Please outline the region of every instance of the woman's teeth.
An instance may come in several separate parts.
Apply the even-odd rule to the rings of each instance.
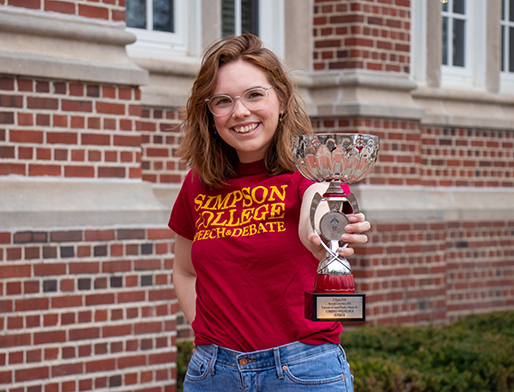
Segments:
[[[258,125],[259,124],[253,124],[242,127],[233,127],[233,130],[238,133],[248,133],[254,130]]]

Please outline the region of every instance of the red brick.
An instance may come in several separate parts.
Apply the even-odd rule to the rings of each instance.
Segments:
[[[113,293],[107,293],[105,294],[97,294],[87,295],[86,298],[86,306],[98,305],[105,304],[114,304],[115,302],[115,297]]]
[[[23,106],[23,97],[20,95],[8,95],[0,94],[0,107],[17,108],[22,108]]]
[[[81,262],[77,263],[71,263],[69,266],[69,273],[74,274],[95,274],[99,272],[100,268],[100,263],[98,262]]]
[[[116,367],[115,360],[114,358],[110,358],[108,359],[104,359],[95,361],[87,362],[86,365],[86,371],[87,373],[104,371],[114,370]]]
[[[139,147],[141,144],[141,136],[139,135],[132,136],[122,135],[114,135],[114,145],[117,146],[130,146]]]
[[[65,263],[46,263],[42,264],[35,264],[34,267],[34,275],[37,276],[61,275],[63,275],[67,274],[67,268]]]
[[[57,331],[39,332],[34,333],[34,344],[38,345],[39,344],[43,344],[56,343],[65,342],[66,340],[66,331],[62,330],[61,331]]]
[[[78,136],[77,133],[67,132],[48,132],[47,135],[47,143],[54,144],[77,144],[78,140]]]
[[[0,265],[0,276],[4,279],[12,278],[29,277],[31,276],[31,265]]]
[[[95,172],[94,167],[90,166],[66,166],[64,169],[64,173],[65,177],[86,178],[92,178],[95,176]]]
[[[27,107],[30,109],[38,109],[53,110],[57,110],[59,105],[59,100],[54,98],[32,97],[27,97]]]
[[[49,366],[36,367],[38,368],[31,367],[31,368],[15,370],[15,381],[18,382],[29,381],[34,380],[45,379],[49,378]]]
[[[82,374],[83,372],[83,364],[81,363],[74,363],[72,364],[66,364],[54,366],[52,366],[51,371],[52,377],[59,377],[71,375],[76,374]]]
[[[98,339],[100,336],[100,332],[99,328],[82,328],[78,329],[74,329],[69,331],[69,340],[72,341],[81,340]]]
[[[75,8],[75,3],[64,1],[45,0],[45,11],[49,11],[68,14],[74,14],[76,13]]]
[[[62,103],[62,109],[63,111],[84,112],[92,112],[92,102],[90,101],[76,100],[63,100]]]
[[[15,307],[16,311],[23,311],[40,310],[44,310],[49,309],[49,298],[32,298],[28,299],[20,299],[15,301]]]
[[[9,134],[10,136],[10,142],[27,143],[43,143],[44,139],[44,135],[42,131],[15,130],[11,130]]]
[[[108,114],[125,115],[126,113],[125,114],[126,105],[124,104],[113,103],[103,102],[96,102],[96,111],[99,113]]]
[[[52,176],[60,176],[62,172],[62,167],[57,165],[50,165],[34,164],[30,164],[29,167],[29,175],[32,176],[43,176],[47,175]]]
[[[81,144],[86,145],[110,145],[111,143],[111,136],[107,134],[82,134],[81,137]]]
[[[85,233],[85,240],[88,241],[111,241],[115,240],[115,231],[113,230],[86,230]]]

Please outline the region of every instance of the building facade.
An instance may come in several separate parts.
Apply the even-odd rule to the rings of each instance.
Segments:
[[[170,209],[188,169],[175,154],[180,138],[180,111],[186,101],[204,49],[224,33],[254,32],[283,59],[296,83],[316,132],[362,132],[381,136],[379,160],[372,175],[351,187],[372,226],[369,244],[358,248],[351,260],[358,291],[367,293],[367,323],[447,323],[467,313],[514,309],[514,33],[514,11],[505,0],[231,0],[175,0],[170,2],[122,0],[0,0],[0,390],[21,392],[106,390],[141,391],[176,391],[176,340],[191,338],[191,331],[180,312],[173,288],[173,234],[166,226]]]

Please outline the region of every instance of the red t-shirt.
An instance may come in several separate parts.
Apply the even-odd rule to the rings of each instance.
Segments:
[[[210,190],[202,184],[194,170],[189,172],[172,210],[169,227],[178,234],[193,241],[192,250],[192,262],[197,274],[196,287],[196,316],[192,324],[196,344],[215,344],[239,351],[247,352],[265,349],[299,341],[307,344],[338,343],[342,328],[339,322],[314,322],[304,318],[304,291],[312,291],[317,267],[319,262],[302,244],[297,233],[302,195],[311,183],[298,172],[269,177],[261,162],[238,165],[238,177],[228,180],[228,186],[218,190]]]

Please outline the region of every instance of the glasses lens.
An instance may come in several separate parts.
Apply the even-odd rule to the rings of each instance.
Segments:
[[[209,108],[213,114],[218,115],[223,115],[227,114],[231,112],[233,108],[233,101],[231,97],[227,95],[218,95],[220,96],[215,96],[210,99],[208,104]]]
[[[255,88],[249,90],[245,92],[242,98],[243,102],[247,108],[251,110],[255,110],[262,109],[266,104],[268,99],[267,90],[263,88]]]

